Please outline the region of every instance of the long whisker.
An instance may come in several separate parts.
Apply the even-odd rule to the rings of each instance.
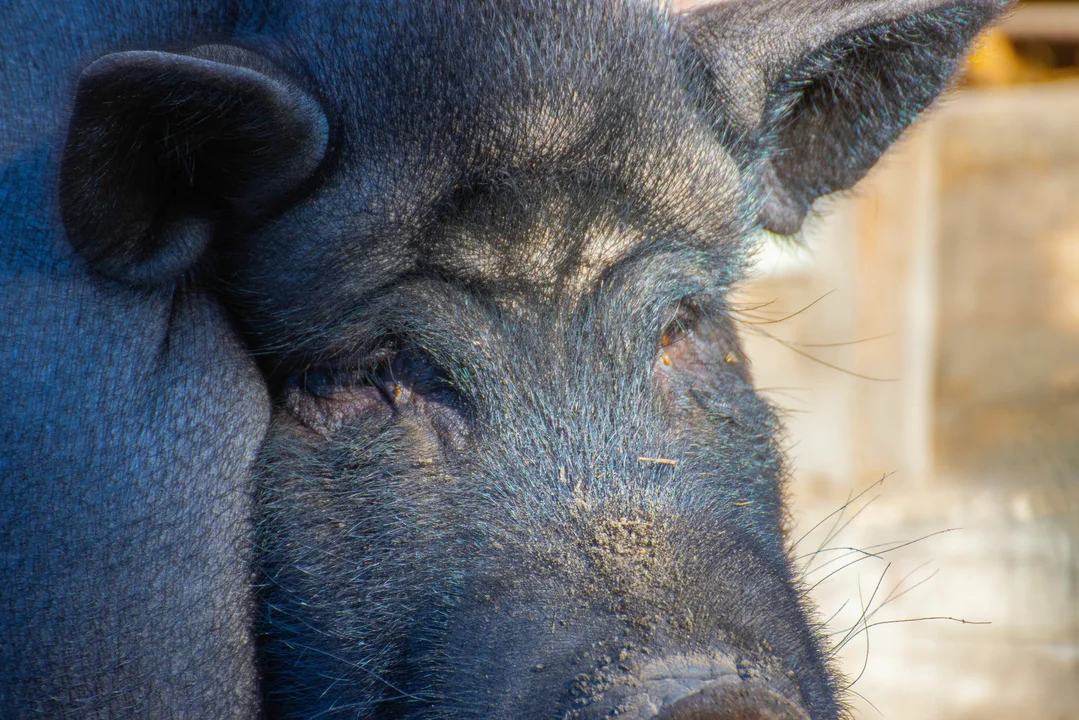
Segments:
[[[894,473],[887,473],[878,480],[853,497],[849,496],[846,502],[841,506],[823,518],[801,536],[792,546],[796,548],[811,534],[827,521],[837,514],[841,515],[848,507],[874,488],[881,487],[886,480]]]
[[[820,565],[814,570],[818,571],[853,554],[863,555],[861,559],[874,558],[882,559],[884,555],[916,544],[937,536],[953,532],[957,528],[949,528],[924,535],[913,540],[878,544],[864,548],[848,547],[837,547],[821,549],[820,553],[829,552],[835,550],[847,550],[844,554]],[[888,545],[892,546],[878,551],[873,550]],[[807,568],[806,573],[810,572]]]
[[[873,382],[889,383],[897,381],[897,378],[881,378],[867,375],[853,371],[822,359],[802,350],[794,344],[765,331],[757,329],[754,331],[777,342],[797,354],[819,364],[842,373],[861,379]]]
[[[832,343],[802,343],[791,341],[787,341],[789,344],[807,348],[829,348],[846,347],[871,342],[893,336],[892,332],[869,337],[858,340]]]
[[[922,617],[876,621],[868,624],[861,628],[851,639],[871,628],[886,625],[907,623],[937,621],[944,622],[952,622],[964,625],[976,625],[983,626],[992,624],[992,621],[976,621],[950,616],[924,616]]]
[[[742,321],[744,324],[757,326],[762,325],[768,325],[781,323],[791,319],[807,311],[829,296],[835,293],[835,288],[825,293],[801,309],[793,313],[787,315],[781,318],[769,320],[764,320],[753,322]]]

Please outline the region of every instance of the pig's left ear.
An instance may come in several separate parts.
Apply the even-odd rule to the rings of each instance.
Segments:
[[[681,18],[698,68],[704,71],[709,119],[726,134],[732,134],[759,169],[759,190],[762,194],[761,225],[772,232],[791,235],[799,230],[815,198],[857,183],[916,116],[947,86],[973,37],[1010,5],[1004,0],[727,0],[693,9]]]
[[[94,272],[125,282],[148,286],[172,282],[197,265],[222,227],[265,220],[305,186],[323,160],[328,140],[328,121],[318,102],[262,56],[235,46],[204,45],[185,52],[127,51],[104,56],[85,68],[78,80],[67,140],[62,155],[59,192],[62,216],[71,243]]]

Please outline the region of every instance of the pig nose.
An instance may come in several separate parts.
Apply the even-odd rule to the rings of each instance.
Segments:
[[[728,683],[703,689],[661,709],[652,720],[810,720],[806,712],[786,698],[764,687],[748,685],[733,686]]]

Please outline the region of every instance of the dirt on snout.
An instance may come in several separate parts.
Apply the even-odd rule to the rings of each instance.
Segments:
[[[669,539],[654,510],[646,510],[639,515],[610,518],[588,518],[589,531],[586,535],[592,541],[583,548],[591,571],[597,576],[591,579],[593,584],[598,581],[601,586],[594,589],[620,596],[634,596],[641,600],[656,602],[660,600],[660,595],[670,591],[673,572]]]
[[[678,519],[667,510],[641,502],[637,507],[615,508],[577,503],[572,513],[578,540],[564,569],[570,576],[569,581],[580,589],[583,601],[595,608],[604,608],[618,619],[625,628],[617,641],[606,643],[593,659],[594,666],[576,677],[573,688],[575,710],[569,717],[575,717],[616,688],[637,685],[636,671],[655,643],[658,628],[669,638],[672,630],[683,632],[692,628],[692,620],[685,611],[674,606],[677,589],[685,580],[671,539]]]

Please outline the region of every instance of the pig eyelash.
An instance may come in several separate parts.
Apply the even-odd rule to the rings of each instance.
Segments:
[[[702,311],[699,304],[692,298],[687,297],[679,301],[672,318],[666,325],[660,339],[660,349],[665,349],[683,340],[691,334],[701,319]]]
[[[298,391],[318,401],[331,402],[353,397],[356,391],[365,388],[376,391],[383,402],[393,408],[404,398],[421,398],[456,407],[461,404],[457,388],[451,383],[435,361],[423,350],[402,342],[397,338],[389,338],[377,344],[377,349],[365,355],[362,361],[327,367],[309,367],[291,376],[286,383],[287,391],[293,393]]]
[[[359,386],[371,386],[378,390],[388,402],[392,403],[396,396],[392,392],[395,381],[393,370],[393,365],[398,349],[395,344],[385,344],[375,352],[365,358],[363,362],[345,367],[337,366],[323,367],[315,366],[306,368],[290,376],[286,383],[287,387],[296,388],[311,396],[324,400],[333,400],[343,388]]]

